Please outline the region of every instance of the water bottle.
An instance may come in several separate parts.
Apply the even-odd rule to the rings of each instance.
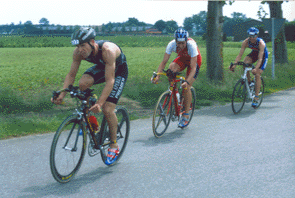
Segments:
[[[250,92],[252,93],[254,90],[254,86],[255,84],[253,80],[249,83]]]
[[[180,103],[180,96],[179,92],[176,92],[176,95],[177,99],[179,105]]]
[[[249,85],[250,88],[254,86],[254,81],[251,81]]]
[[[95,116],[91,116],[90,115],[89,120],[94,131],[98,131],[99,129],[99,124]]]

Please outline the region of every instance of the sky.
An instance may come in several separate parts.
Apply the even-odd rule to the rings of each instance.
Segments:
[[[38,24],[41,18],[47,18],[50,24],[61,25],[78,25],[82,26],[107,24],[109,22],[126,22],[129,18],[136,17],[139,21],[151,24],[155,24],[155,22],[162,19],[163,21],[173,20],[177,22],[179,26],[183,26],[184,19],[187,17],[191,17],[201,11],[207,11],[208,2],[200,0],[0,0],[0,25],[25,23],[27,21],[32,21],[33,24]],[[233,12],[239,12],[244,14],[249,18],[258,19],[257,13],[261,1],[252,1],[236,1],[231,5],[225,5],[223,8],[223,15],[230,17]],[[289,0],[289,2],[282,3],[283,17],[290,21],[295,20],[295,14],[291,12],[295,9],[295,0]],[[268,3],[262,6],[269,15],[269,8]]]

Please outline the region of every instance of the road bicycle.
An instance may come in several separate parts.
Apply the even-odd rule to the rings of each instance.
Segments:
[[[157,102],[154,112],[152,125],[154,136],[158,138],[163,136],[168,127],[170,123],[170,120],[175,121],[180,121],[181,117],[184,112],[184,102],[183,91],[182,86],[178,90],[177,83],[183,84],[181,83],[185,82],[185,78],[179,75],[181,73],[176,73],[172,76],[169,75],[169,70],[163,70],[163,73],[158,73],[154,72],[152,78],[155,79],[157,75],[163,75],[171,78],[168,90],[161,94]],[[191,120],[192,119],[195,108],[196,99],[196,95],[195,91],[193,87],[191,87],[192,98],[192,102],[190,106],[189,115],[189,119],[188,124]]]
[[[114,110],[118,119],[117,142],[120,149],[117,159],[114,163],[110,165],[106,163],[108,149],[111,143],[109,128],[104,115],[98,114],[88,111],[89,108],[96,103],[97,98],[92,89],[88,89],[84,91],[80,91],[79,88],[70,85],[68,88],[58,91],[53,91],[53,98],[56,99],[62,91],[69,92],[71,97],[76,99],[77,103],[77,107],[72,115],[71,115],[64,120],[57,130],[54,136],[51,147],[50,156],[50,164],[51,172],[55,180],[61,183],[65,183],[70,181],[78,171],[81,165],[86,152],[87,144],[88,142],[88,153],[90,157],[92,157],[100,153],[102,160],[106,165],[111,166],[118,162],[120,158],[121,158],[126,147],[129,135],[130,125],[129,116],[127,110],[122,107],[118,107]],[[89,139],[87,142],[87,136],[88,135]],[[98,120],[96,122],[92,120]]]
[[[238,114],[243,108],[245,102],[252,102],[252,101],[255,96],[255,83],[256,85],[255,75],[253,81],[251,81],[249,85],[247,77],[247,72],[251,71],[254,67],[253,64],[247,64],[243,62],[239,62],[237,63],[231,63],[230,68],[234,65],[240,65],[244,67],[244,73],[235,85],[232,96],[232,109],[234,113],[234,114]],[[263,99],[264,91],[264,81],[261,75],[261,84],[259,94],[259,101],[256,107],[253,108],[258,109],[261,104]]]

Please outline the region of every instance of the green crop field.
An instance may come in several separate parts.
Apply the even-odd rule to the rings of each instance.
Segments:
[[[61,89],[66,75],[70,68],[72,57],[73,47],[64,43],[69,43],[69,38],[63,37],[58,39],[54,38],[29,38],[15,37],[15,43],[23,43],[23,46],[14,47],[7,44],[8,41],[12,45],[13,37],[0,37],[0,111],[2,115],[0,117],[0,139],[34,133],[41,133],[55,130],[61,122],[64,117],[70,113],[67,109],[72,108],[72,103],[69,97],[66,98],[66,104],[60,107],[50,104],[51,91]],[[122,97],[128,99],[130,103],[137,104],[147,109],[152,108],[161,93],[167,89],[167,80],[163,77],[158,85],[151,84],[150,79],[153,71],[156,71],[158,66],[162,60],[165,52],[165,47],[172,37],[117,37],[101,38],[116,42],[121,47],[127,58],[129,70],[129,76]],[[206,55],[205,42],[196,37],[203,59],[202,65],[199,76],[193,85],[197,92],[197,106],[211,105],[215,100],[224,103],[230,102],[233,86],[241,74],[241,70],[234,73],[228,71],[228,66],[235,58],[239,52],[240,43],[228,42],[224,43],[224,81],[222,85],[215,85],[208,82],[206,78]],[[294,43],[288,43],[288,48],[289,64],[281,65],[276,64],[276,79],[272,81],[271,74],[271,53],[267,68],[263,74],[266,84],[266,93],[271,93],[294,86],[295,66],[295,54]],[[78,85],[79,80],[86,69],[93,65],[83,60],[77,75],[75,85]],[[131,117],[134,119],[142,117],[140,114],[130,107]],[[24,47],[37,41],[43,45],[28,48]],[[95,85],[94,87],[98,94],[104,85]],[[54,46],[61,46],[59,47],[40,47],[45,45],[46,41]],[[170,63],[177,54],[171,56]],[[270,44],[268,42],[269,51],[271,52]],[[250,52],[248,49],[243,56]]]

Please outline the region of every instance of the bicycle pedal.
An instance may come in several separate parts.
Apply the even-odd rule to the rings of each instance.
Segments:
[[[89,155],[90,157],[94,157],[96,155],[100,153],[100,150],[94,149],[93,149],[89,151]]]
[[[92,157],[100,153],[100,150],[95,148],[95,146],[93,142],[94,141],[90,141],[89,145],[88,146],[88,153],[90,157]]]

